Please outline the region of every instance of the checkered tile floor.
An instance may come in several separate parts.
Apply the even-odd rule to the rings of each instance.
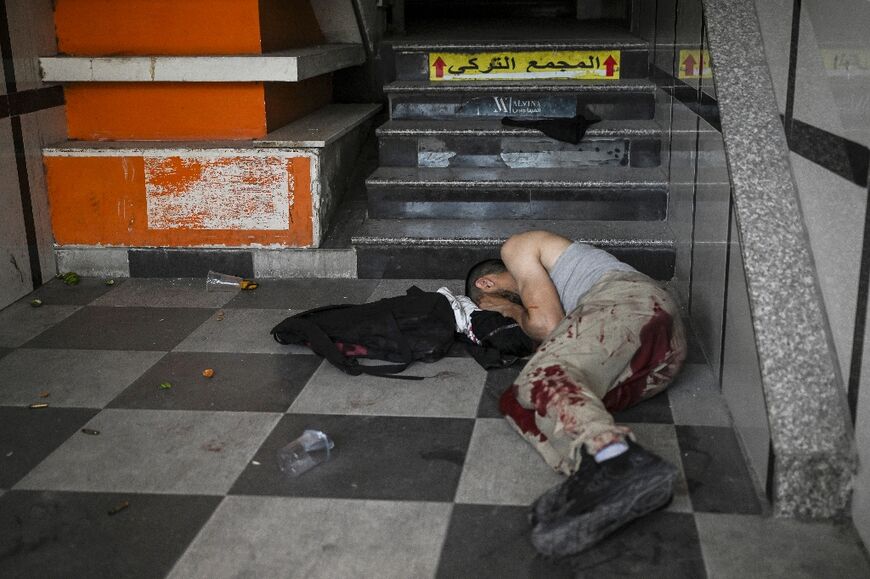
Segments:
[[[256,292],[206,293],[203,280],[131,279],[110,287],[92,279],[72,288],[55,281],[35,292],[45,304],[33,309],[26,298],[0,312],[0,577],[559,577],[566,576],[721,577],[868,577],[870,567],[851,527],[770,519],[745,466],[727,411],[701,355],[694,348],[684,373],[668,392],[617,417],[632,426],[642,443],[680,466],[683,476],[669,508],[632,524],[587,554],[558,563],[536,556],[528,539],[527,504],[559,479],[498,414],[495,401],[519,369],[486,372],[459,349],[443,361],[409,370],[429,378],[419,382],[345,376],[305,350],[279,346],[267,331],[293,311],[334,303],[357,303],[403,293],[413,280],[266,280]],[[275,452],[307,428],[324,430],[336,441],[333,459],[296,480],[282,477],[275,463]],[[425,290],[447,285],[460,291],[459,281],[417,281]],[[216,371],[210,380],[200,374],[208,366]],[[27,407],[41,402],[50,404],[42,410]],[[128,508],[109,515],[126,500]]]

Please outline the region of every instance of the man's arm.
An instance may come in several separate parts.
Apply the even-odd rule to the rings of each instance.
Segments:
[[[553,331],[564,316],[558,293],[542,260],[542,252],[551,250],[554,243],[560,243],[565,239],[545,232],[527,232],[510,238],[501,248],[501,256],[506,266],[516,280],[523,306],[516,306],[510,314],[520,325],[527,335],[540,342]]]

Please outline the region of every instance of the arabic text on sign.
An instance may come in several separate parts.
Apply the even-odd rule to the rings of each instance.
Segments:
[[[529,79],[602,79],[615,80],[619,78],[620,51],[562,51],[530,52],[481,53],[430,53],[429,60],[430,80],[436,81],[457,80],[470,80]]]

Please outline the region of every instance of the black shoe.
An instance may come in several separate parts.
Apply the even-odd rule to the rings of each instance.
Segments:
[[[588,548],[627,523],[666,505],[673,495],[673,486],[678,474],[677,468],[630,441],[628,451],[597,464],[591,456],[585,456],[579,469],[564,482],[548,491],[533,504],[530,516],[533,526],[531,537],[535,548],[544,555],[559,557],[578,553]]]

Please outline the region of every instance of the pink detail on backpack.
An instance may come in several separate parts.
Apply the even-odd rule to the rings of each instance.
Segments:
[[[368,355],[368,350],[365,346],[358,344],[348,344],[341,342],[335,342],[336,347],[341,351],[344,356],[349,357],[360,357]]]

